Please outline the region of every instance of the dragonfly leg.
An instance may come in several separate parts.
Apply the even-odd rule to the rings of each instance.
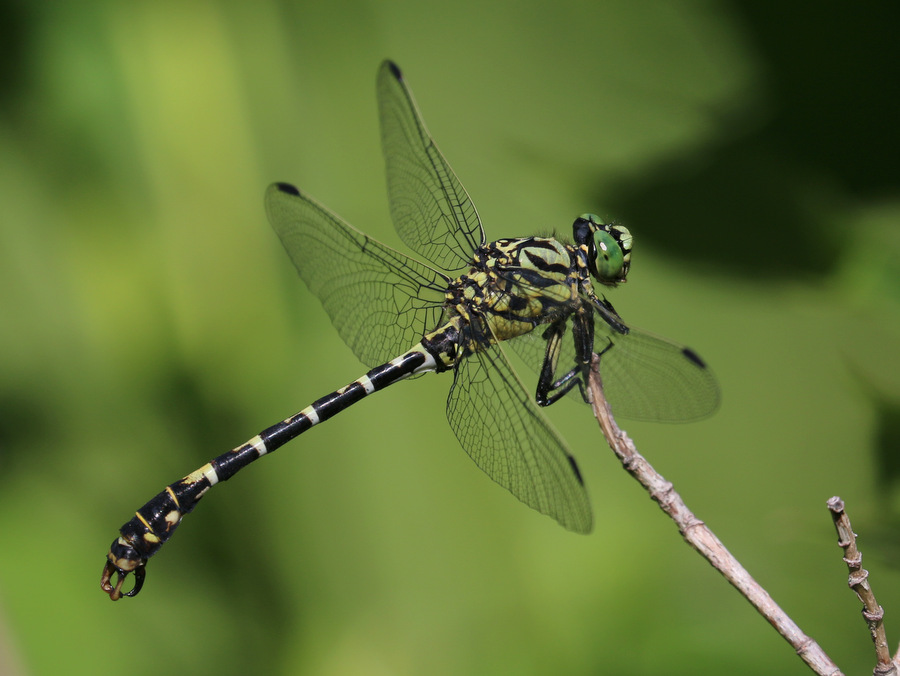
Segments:
[[[593,350],[593,325],[592,308],[586,307],[574,315],[572,323],[576,354],[576,363],[574,367],[559,378],[554,380],[558,364],[566,322],[562,320],[555,322],[542,335],[547,342],[545,357],[539,377],[536,395],[536,403],[541,406],[549,406],[564,396],[577,385],[585,401],[589,402],[587,390],[585,386],[590,366],[591,355]]]
[[[554,403],[567,394],[571,389],[577,385],[582,393],[582,396],[586,396],[581,374],[581,368],[574,368],[559,379],[548,386],[545,391],[539,390],[536,396],[536,403],[541,406],[548,406]]]

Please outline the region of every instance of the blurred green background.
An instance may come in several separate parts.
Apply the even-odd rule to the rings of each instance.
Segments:
[[[0,3],[0,673],[5,674],[421,674],[802,674],[807,668],[750,606],[681,541],[674,527],[617,464],[586,407],[563,402],[548,412],[580,460],[598,519],[594,535],[578,537],[526,508],[486,478],[459,448],[443,413],[450,377],[428,376],[390,389],[304,436],[211,494],[151,565],[143,594],[112,605],[98,587],[105,554],[121,523],[166,484],[364,372],[295,273],[264,217],[262,191],[275,179],[298,184],[366,232],[396,246],[386,203],[374,93],[375,70],[385,56],[401,64],[437,141],[477,203],[490,238],[569,230],[574,217],[587,210],[625,222],[637,236],[631,280],[610,297],[627,321],[695,347],[715,369],[725,395],[718,415],[695,425],[623,424],[642,451],[776,599],[847,673],[869,673],[873,653],[824,502],[835,493],[846,499],[894,646],[900,637],[898,449],[900,445],[900,181],[895,3],[618,2],[209,2]]]

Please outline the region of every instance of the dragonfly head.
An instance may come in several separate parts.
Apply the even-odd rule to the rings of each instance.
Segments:
[[[573,227],[575,243],[586,250],[587,264],[590,272],[594,279],[603,284],[612,286],[625,281],[629,270],[632,245],[632,235],[626,227],[614,223],[606,224],[595,214],[584,214],[575,220]]]

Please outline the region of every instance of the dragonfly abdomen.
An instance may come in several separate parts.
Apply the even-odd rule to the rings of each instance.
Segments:
[[[111,545],[100,586],[115,600],[122,596],[121,586],[129,572],[135,575],[135,587],[124,595],[133,596],[139,592],[143,583],[147,561],[172,535],[184,516],[191,512],[211,487],[230,478],[239,471],[261,457],[275,450],[314,426],[329,419],[367,396],[414,374],[429,371],[446,371],[456,360],[456,350],[452,343],[457,333],[454,325],[449,325],[424,337],[423,341],[407,352],[391,361],[376,367],[344,387],[318,399],[300,412],[264,430],[243,444],[219,456],[161,491],[136,512],[134,517],[120,528],[120,535]],[[119,576],[114,586],[110,581],[114,574]]]

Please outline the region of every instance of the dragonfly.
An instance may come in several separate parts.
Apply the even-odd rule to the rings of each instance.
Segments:
[[[630,268],[633,239],[627,227],[587,213],[574,220],[571,244],[554,237],[507,238],[488,242],[476,207],[430,135],[399,66],[386,60],[377,73],[377,94],[391,214],[399,238],[426,262],[412,258],[367,236],[293,185],[277,182],[267,189],[265,202],[268,218],[303,281],[321,302],[342,339],[370,370],[349,384],[325,396],[170,485],[146,503],[122,528],[109,549],[100,585],[112,600],[137,595],[144,585],[147,561],[168,541],[183,518],[212,487],[316,425],[390,385],[431,372],[453,374],[445,412],[458,441],[478,467],[520,501],[578,534],[591,532],[593,518],[586,488],[575,457],[540,409],[569,394],[590,401],[586,385],[593,353],[598,353],[606,396],[618,416],[674,422],[709,416],[719,404],[719,386],[707,365],[692,349],[628,326],[598,289],[611,288],[625,281]],[[535,397],[528,394],[507,356],[508,345],[539,373]],[[127,576],[135,576],[131,590],[122,590]]]

